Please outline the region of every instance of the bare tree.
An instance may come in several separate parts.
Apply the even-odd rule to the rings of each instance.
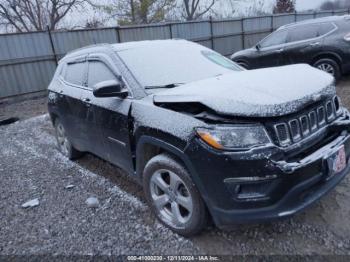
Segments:
[[[0,24],[8,28],[12,28],[16,31],[20,32],[38,30],[44,30],[48,24],[51,30],[57,29],[59,23],[67,14],[72,9],[84,3],[84,0],[0,0]]]
[[[324,10],[324,11],[328,10],[332,10],[341,9],[350,8],[350,2],[345,0],[341,1],[337,0],[339,1],[327,1],[323,3],[320,7],[320,10]]]
[[[104,25],[104,23],[100,20],[95,17],[91,18],[87,19],[87,20],[84,26],[82,27],[87,28],[96,28],[103,27]]]
[[[160,22],[164,20],[167,13],[171,8],[175,6],[177,0],[113,0],[107,5],[102,5],[97,2],[92,1],[90,2],[93,6],[103,10],[108,13],[109,13],[111,17],[117,19],[119,22],[119,24],[138,24],[142,23],[147,24],[149,23]]]
[[[252,2],[246,10],[246,16],[261,16],[269,14],[271,14],[272,6],[270,10],[267,10],[265,1],[263,0],[256,0]]]
[[[196,0],[183,0],[183,4],[184,14],[183,13],[184,18],[188,21],[195,20],[201,17],[205,14],[209,12],[213,6],[215,4],[216,0],[210,0],[210,2],[206,3],[204,2],[206,1]]]
[[[295,0],[277,0],[274,8],[273,13],[290,13],[295,12]]]
[[[215,5],[210,12],[210,16],[216,19],[220,19],[231,18],[235,16],[238,17],[270,15],[272,12],[275,3],[270,2],[272,1],[260,0],[225,0],[225,2],[221,1],[217,1]]]

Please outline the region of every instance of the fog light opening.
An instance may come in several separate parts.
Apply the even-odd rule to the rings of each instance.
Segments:
[[[261,177],[258,179],[253,177],[241,178],[228,178],[224,180],[226,186],[230,192],[234,199],[241,201],[262,201],[270,199],[269,195],[271,191],[279,181],[276,175],[272,175],[263,178]]]

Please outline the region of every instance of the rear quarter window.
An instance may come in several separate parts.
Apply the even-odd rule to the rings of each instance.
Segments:
[[[320,24],[319,27],[319,36],[322,36],[329,33],[336,28],[335,25],[334,25],[331,23],[323,23],[325,24]]]

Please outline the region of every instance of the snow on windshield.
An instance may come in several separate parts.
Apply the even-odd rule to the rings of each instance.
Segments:
[[[124,61],[128,67],[143,86],[150,87],[165,86],[171,84],[179,84],[186,83],[232,72],[232,70],[237,71],[243,70],[230,60],[207,48],[184,40],[159,40],[157,41],[146,41],[115,45],[115,48],[118,54]]]

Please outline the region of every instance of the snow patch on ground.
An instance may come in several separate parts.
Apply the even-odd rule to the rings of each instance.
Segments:
[[[104,184],[110,182],[108,180],[88,170],[83,168],[75,162],[71,161],[59,152],[56,146],[56,139],[44,130],[40,128],[48,120],[47,115],[42,115],[40,116],[21,121],[9,126],[2,131],[8,133],[14,132],[14,130],[27,130],[31,127],[31,135],[25,141],[21,140],[18,140],[14,137],[12,142],[17,146],[23,149],[23,151],[29,152],[29,155],[38,159],[45,159],[49,165],[57,164],[61,165],[62,169],[67,169],[76,168],[81,175],[85,178],[96,180],[99,184]],[[131,204],[134,208],[145,209],[146,205],[135,197],[127,193],[115,185],[108,191],[118,198],[118,201],[123,201]],[[40,145],[44,145],[52,149],[49,155],[42,153],[40,149]],[[2,151],[9,155],[15,156],[15,149],[9,146]]]

